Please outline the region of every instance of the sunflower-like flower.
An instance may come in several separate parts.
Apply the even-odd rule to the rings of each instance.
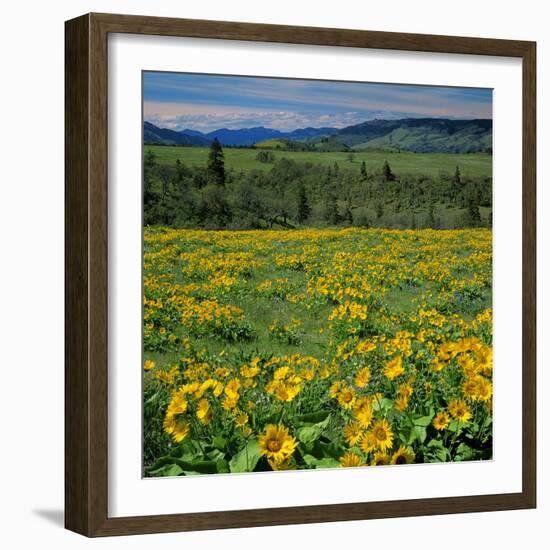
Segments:
[[[349,446],[351,447],[357,444],[362,438],[364,434],[364,429],[362,425],[357,422],[351,421],[343,428],[344,436]]]
[[[208,425],[212,418],[212,411],[209,403],[207,399],[203,398],[198,402],[197,408],[196,415],[200,423],[204,425]]]
[[[166,433],[171,436],[176,443],[180,443],[190,432],[190,427],[188,422],[183,418],[179,418],[177,419],[173,416],[169,416],[167,415],[164,420],[163,426]]]
[[[400,395],[396,398],[395,403],[395,408],[401,412],[405,411],[407,409],[409,402],[408,398],[402,395]]]
[[[478,381],[478,396],[480,400],[487,402],[491,399],[492,395],[492,386],[491,381],[481,376]]]
[[[259,439],[260,453],[265,456],[271,461],[278,464],[288,460],[293,454],[298,443],[295,438],[290,435],[288,429],[282,425],[275,425],[271,424],[266,427],[266,431],[260,435]]]
[[[389,464],[390,460],[390,459],[389,455],[385,452],[381,451],[376,451],[378,452],[375,452],[371,462],[371,465],[376,466],[385,465]]]
[[[394,358],[387,362],[383,370],[384,374],[389,380],[393,380],[405,372],[402,362],[402,356],[398,355],[394,357]]]
[[[378,443],[371,429],[365,434],[360,443],[360,448],[364,453],[368,453],[376,449],[377,449]]]
[[[343,381],[336,381],[331,384],[329,391],[329,394],[331,398],[336,398],[338,395],[340,391],[344,386],[345,385]]]
[[[246,425],[247,425],[249,419],[249,415],[245,412],[241,411],[237,411],[234,419],[235,421],[235,425],[240,428],[245,426]]]
[[[145,371],[149,371],[153,369],[155,366],[155,362],[149,359],[148,359],[146,360],[145,361],[143,367]]]
[[[474,400],[478,399],[478,382],[477,377],[470,377],[465,380],[462,386],[462,391],[467,398]]]
[[[358,399],[354,407],[353,412],[355,417],[364,428],[367,428],[370,424],[373,414],[372,404],[369,398],[361,397],[363,398]]]
[[[350,409],[354,405],[356,397],[355,391],[350,387],[343,387],[338,394],[338,401],[340,405],[343,409]]]
[[[433,420],[433,426],[439,431],[446,429],[449,423],[449,416],[447,412],[445,411],[439,411]]]
[[[415,454],[410,447],[400,446],[393,454],[391,457],[391,464],[397,464],[395,465],[404,464],[409,464],[413,462],[415,458]]]
[[[296,464],[289,458],[281,462],[277,462],[271,459],[268,459],[268,462],[273,471],[277,471],[294,470],[296,469]]]
[[[363,460],[355,452],[349,451],[340,457],[340,467],[357,467],[364,466]]]
[[[467,404],[463,399],[454,399],[449,402],[448,408],[451,415],[455,420],[466,423],[472,418],[472,414],[470,409]]]
[[[371,431],[374,438],[376,442],[376,447],[381,450],[384,451],[392,447],[393,439],[394,434],[391,429],[391,425],[384,419],[380,420],[374,424]]]
[[[360,388],[364,388],[368,383],[370,379],[371,373],[370,369],[368,367],[364,367],[358,372],[357,373],[355,377],[355,384]]]

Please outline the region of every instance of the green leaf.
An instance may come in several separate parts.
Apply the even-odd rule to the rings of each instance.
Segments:
[[[454,460],[470,460],[475,457],[474,456],[474,450],[464,443],[462,443],[458,446],[456,455]]]
[[[148,399],[144,402],[144,407],[146,407],[153,404],[159,399],[160,395],[160,391],[157,391]]]
[[[328,424],[331,416],[327,416],[322,422],[317,423],[310,426],[306,426],[301,428],[297,431],[297,438],[303,443],[307,445],[312,443],[318,439]]]
[[[174,458],[174,463],[178,465],[186,472],[191,472],[205,474],[217,473],[217,468],[216,461],[211,460],[207,461],[202,460],[193,462],[190,462]]]
[[[218,474],[219,473],[229,473],[230,471],[229,464],[226,460],[222,459],[220,459],[216,461],[216,466]]]
[[[423,443],[426,441],[426,436],[427,434],[426,430],[427,429],[422,426],[415,426],[412,430],[411,434],[412,433],[414,434],[414,438]]]
[[[379,400],[374,399],[373,404],[373,410],[387,412],[393,409],[394,405],[393,401],[387,398],[384,397]]]
[[[307,454],[303,456],[305,462],[310,466],[317,468],[330,468],[341,465],[337,459],[330,457],[321,458],[317,458],[311,455]]]
[[[433,415],[427,415],[429,416],[425,416],[413,417],[413,421],[414,425],[418,426],[425,427],[429,426],[432,421],[433,417]]]
[[[449,424],[447,429],[451,432],[455,433],[460,433],[463,429],[464,425],[456,420],[451,420]]]
[[[170,476],[171,477],[180,475],[183,473],[183,469],[179,465],[175,464],[167,464],[161,467],[154,470],[147,470],[150,475],[155,476],[162,477],[166,477]]]
[[[217,435],[213,439],[212,443],[215,448],[221,451],[224,451],[226,447],[227,443],[227,439],[221,436]]]
[[[251,439],[244,448],[231,458],[229,465],[231,473],[252,472],[256,466],[261,455],[258,441],[255,439]]]
[[[296,426],[304,426],[310,424],[316,424],[321,422],[325,420],[330,415],[330,411],[318,411],[310,413],[301,415],[296,417]]]

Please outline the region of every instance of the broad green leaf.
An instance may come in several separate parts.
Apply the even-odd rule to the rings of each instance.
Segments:
[[[222,459],[220,459],[216,461],[217,472],[220,473],[229,473],[230,471],[229,464],[226,460]]]
[[[330,415],[330,411],[318,411],[316,412],[300,415],[296,417],[296,425],[300,426],[304,426],[310,424],[315,424],[319,423],[323,421]]]
[[[318,439],[328,424],[331,416],[327,416],[322,422],[317,423],[310,426],[306,426],[301,428],[297,431],[297,436],[300,441],[306,445],[312,443]]]
[[[394,406],[394,401],[390,399],[384,397],[379,400],[375,399],[373,401],[373,409],[376,411],[384,411],[386,412],[392,410]]]
[[[472,449],[464,443],[461,443],[458,447],[455,459],[460,460],[470,460],[474,457],[474,453],[473,449]]]
[[[249,472],[253,471],[256,466],[261,455],[258,441],[255,439],[251,439],[244,448],[231,458],[229,465],[231,473],[236,473]]]
[[[432,421],[433,417],[433,415],[429,415],[427,416],[413,417],[413,419],[414,425],[418,426],[425,427],[429,426]]]
[[[452,432],[460,433],[462,430],[464,426],[465,425],[455,420],[451,420],[449,424],[447,429]]]
[[[227,439],[221,436],[217,435],[213,439],[212,443],[215,448],[220,450],[221,451],[225,450],[226,444],[227,446]]]
[[[310,466],[317,468],[330,468],[341,465],[337,459],[331,457],[327,457],[318,459],[311,455],[304,455],[304,461]]]
[[[416,436],[420,443],[424,443],[426,439],[427,435],[427,431],[425,427],[419,426],[415,426],[414,431],[415,429]]]
[[[177,476],[183,473],[183,469],[179,465],[175,464],[167,464],[155,470],[147,470],[150,475],[162,477],[168,477]]]
[[[330,458],[338,459],[345,451],[345,450],[340,444],[333,442],[326,443],[318,440],[316,440],[311,450],[310,454],[314,455],[318,459],[331,457]]]
[[[216,461],[222,459],[224,459],[224,455],[225,456],[223,452],[217,449],[210,450],[207,454],[208,459]]]
[[[193,472],[205,474],[217,473],[217,467],[216,462],[212,460],[206,461],[203,460],[199,461],[190,462],[175,458],[173,459],[174,463],[178,465],[186,472]]]

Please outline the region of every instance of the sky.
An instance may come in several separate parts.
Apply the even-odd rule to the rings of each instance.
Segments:
[[[391,119],[413,117],[434,117],[468,119],[477,118],[492,118],[492,91],[488,89],[351,82],[306,80],[159,72],[143,72],[144,119],[160,127],[178,130],[189,129],[207,132],[222,128],[236,129],[262,126],[284,131],[307,127],[331,127],[340,128],[373,119]]]

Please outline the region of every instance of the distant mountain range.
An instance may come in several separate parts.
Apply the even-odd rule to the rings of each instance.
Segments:
[[[479,152],[490,152],[492,148],[492,120],[488,119],[461,120],[437,118],[409,118],[396,120],[372,120],[340,129],[334,128],[306,128],[285,132],[263,127],[246,128],[233,130],[225,128],[206,133],[188,129],[177,131],[158,127],[148,122],[144,122],[144,143],[155,144],[197,146],[208,146],[215,137],[225,146],[247,146],[276,143],[287,145],[291,142],[296,142],[315,150],[337,149],[355,151],[370,149],[421,152],[470,153]]]

